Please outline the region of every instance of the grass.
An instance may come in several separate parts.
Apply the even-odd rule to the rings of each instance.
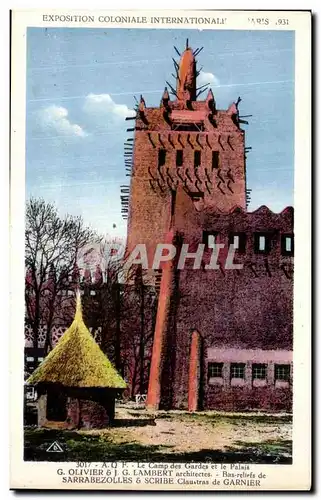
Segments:
[[[164,461],[162,452],[167,447],[155,446],[144,446],[134,442],[117,443],[109,436],[104,433],[100,435],[85,434],[80,432],[27,428],[25,431],[25,447],[24,460],[29,461],[111,461],[119,460],[126,461]],[[56,440],[63,449],[63,453],[57,452],[46,452],[47,448]]]
[[[275,454],[279,455],[282,454],[290,456],[292,455],[292,440],[284,440],[278,439],[274,440],[270,439],[262,442],[251,442],[235,441],[235,445],[240,446],[242,449],[246,446],[248,450],[252,449],[257,451],[259,449],[262,453],[275,455]]]

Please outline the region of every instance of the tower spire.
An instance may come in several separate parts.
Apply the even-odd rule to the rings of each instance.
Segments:
[[[196,62],[193,50],[189,47],[187,38],[186,43],[186,48],[182,54],[177,72],[177,79],[176,92],[178,100],[188,101],[192,101],[196,100]]]

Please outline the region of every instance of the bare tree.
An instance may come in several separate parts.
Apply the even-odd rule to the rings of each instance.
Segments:
[[[60,217],[56,208],[53,204],[47,203],[42,199],[31,198],[27,203],[26,209],[25,254],[26,277],[25,298],[27,318],[33,333],[33,343],[36,358],[39,338],[39,328],[42,323],[46,324],[46,331],[45,354],[52,348],[51,336],[51,329],[57,313],[63,310],[64,293],[73,280],[78,254],[82,247],[91,241],[99,241],[97,234],[89,228],[85,227],[82,218],[67,215],[63,218]]]
[[[25,297],[26,305],[26,320],[32,328],[33,336],[34,357],[36,363],[40,326],[45,325],[46,333],[44,350],[46,355],[53,347],[51,334],[53,325],[61,324],[65,326],[72,321],[74,310],[74,302],[71,298],[76,287],[80,286],[83,294],[82,300],[84,317],[87,325],[94,331],[100,330],[99,344],[120,373],[128,380],[130,396],[146,392],[157,304],[157,295],[154,287],[144,284],[144,273],[139,269],[133,267],[124,271],[124,260],[110,258],[110,245],[118,245],[120,241],[102,240],[91,230],[85,227],[81,218],[69,216],[60,217],[55,206],[40,199],[32,199],[27,202],[25,243],[26,287]],[[81,281],[78,265],[82,268],[83,276]]]
[[[157,294],[154,286],[149,285],[142,270],[138,268],[134,279],[131,285],[126,285],[127,290],[124,299],[124,306],[127,314],[123,314],[121,324],[121,334],[122,355],[124,362],[124,367],[130,387],[130,394],[132,398],[136,393],[144,394],[147,390],[149,373],[157,306]]]

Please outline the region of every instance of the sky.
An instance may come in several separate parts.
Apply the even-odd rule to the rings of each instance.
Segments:
[[[120,185],[128,184],[123,157],[124,140],[133,135],[125,131],[134,124],[124,118],[133,114],[134,98],[143,95],[147,106],[158,106],[167,80],[173,83],[173,57],[177,59],[174,45],[182,52],[188,37],[191,48],[204,47],[198,58],[198,68],[204,67],[198,79],[198,85],[210,82],[218,109],[225,109],[240,96],[242,100],[239,106],[240,115],[249,115],[249,125],[243,125],[246,135],[246,145],[252,148],[247,157],[247,187],[252,189],[250,211],[264,204],[277,213],[293,203],[294,153],[294,33],[290,31],[171,30],[80,28],[28,28],[27,41],[26,173],[26,197],[41,197],[57,206],[61,215],[82,215],[85,223],[103,235],[122,236],[126,235],[126,222],[121,218]]]

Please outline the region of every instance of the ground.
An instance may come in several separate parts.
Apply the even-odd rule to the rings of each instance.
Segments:
[[[270,415],[258,413],[226,413],[212,412],[190,413],[181,411],[161,412],[151,413],[144,409],[126,405],[117,407],[115,426],[102,430],[63,430],[57,425],[49,429],[39,429],[34,426],[25,426],[25,460],[66,461],[113,461],[117,460],[140,461],[193,461],[265,463],[291,463],[292,459],[292,419],[290,415]],[[64,453],[46,451],[54,441],[58,441]]]

